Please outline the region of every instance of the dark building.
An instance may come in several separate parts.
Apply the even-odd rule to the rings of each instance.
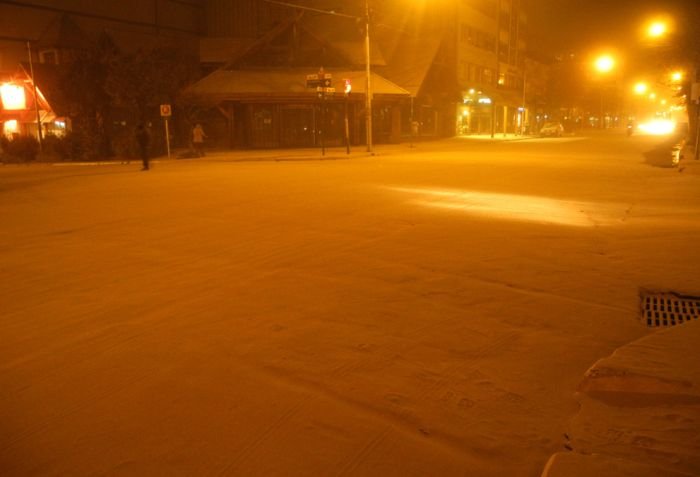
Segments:
[[[39,104],[38,113],[44,133],[61,135],[70,124],[68,111],[60,94],[60,79],[57,74],[58,67],[71,63],[79,52],[84,50],[101,35],[107,35],[121,50],[126,52],[166,45],[174,46],[184,53],[195,54],[204,23],[205,2],[200,0],[132,0],[85,2],[74,0],[38,1],[0,1],[0,79],[8,92],[11,86],[22,86],[26,100],[18,108],[0,104],[0,132],[7,136],[37,133],[37,115],[33,104]],[[29,60],[30,51],[39,99],[35,101]]]
[[[366,72],[364,2],[299,1],[294,3],[316,10],[299,10],[259,1],[214,0],[208,4],[206,35],[201,41],[200,56],[203,63],[212,73],[190,89],[191,97],[201,104],[216,104],[228,123],[217,128],[228,130],[228,142],[233,145],[259,147],[319,144],[321,138],[332,144],[342,144],[343,121],[339,120],[347,105],[351,143],[364,143],[365,131]],[[397,142],[410,136],[439,137],[454,135],[454,109],[460,98],[449,37],[439,22],[445,20],[444,11],[435,8],[421,13],[398,3],[376,1],[370,17],[373,138],[375,142]],[[322,67],[332,75],[337,92],[320,103],[316,92],[305,87],[305,75],[315,73]],[[260,78],[263,70],[270,80],[254,84],[246,78]],[[341,92],[347,79],[353,90],[346,98]],[[326,135],[322,136],[322,122],[327,120]],[[324,15],[324,11],[342,15]],[[233,17],[222,13],[234,11]]]
[[[304,10],[262,0],[160,0],[87,3],[67,0],[52,2],[0,2],[0,24],[9,39],[0,42],[0,70],[13,70],[26,59],[26,45],[14,39],[31,38],[35,64],[59,64],[70,61],[71,53],[81,48],[86,38],[106,33],[123,51],[146,50],[162,45],[175,45],[183,54],[198,53],[202,79],[186,90],[187,108],[175,108],[175,121],[204,121],[210,140],[226,147],[282,147],[342,144],[345,139],[345,115],[347,110],[350,142],[356,145],[365,141],[366,66],[364,0],[295,0]],[[396,142],[413,137],[443,137],[458,134],[517,131],[526,123],[530,101],[542,102],[542,68],[525,64],[528,33],[527,0],[497,0],[421,2],[371,1],[370,28],[373,137],[375,142]],[[322,100],[315,90],[307,88],[306,75],[317,74],[320,68],[330,75],[336,92],[325,94]],[[41,90],[49,90],[50,76],[45,69],[46,86],[39,84]],[[346,79],[353,91],[345,96]],[[186,137],[186,125],[181,124],[180,135]]]

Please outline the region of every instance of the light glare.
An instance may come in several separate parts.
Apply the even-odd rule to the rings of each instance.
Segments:
[[[504,220],[522,221],[580,227],[592,227],[594,223],[586,212],[581,211],[595,206],[591,204],[534,196],[506,194],[468,190],[396,187],[388,187],[392,190],[413,196],[412,203],[425,207],[450,210],[481,217]],[[605,219],[597,218],[595,223],[604,223]]]
[[[646,83],[640,82],[634,85],[634,92],[637,94],[641,95],[646,93],[648,89],[648,85]]]
[[[676,130],[676,125],[675,121],[664,119],[659,119],[644,123],[639,125],[639,130],[645,133],[652,135],[667,135],[672,133]]]
[[[26,100],[24,88],[21,86],[9,83],[5,83],[0,86],[0,97],[5,110],[22,110],[26,109]]]
[[[3,133],[6,137],[10,137],[14,134],[19,132],[19,126],[18,121],[13,119],[14,120],[9,120],[4,122],[3,127]]]
[[[657,21],[650,24],[648,30],[648,35],[653,38],[657,38],[663,36],[667,31],[667,25],[663,22]]]
[[[609,55],[603,55],[596,59],[595,66],[596,70],[602,73],[606,73],[612,71],[615,65],[615,60]]]

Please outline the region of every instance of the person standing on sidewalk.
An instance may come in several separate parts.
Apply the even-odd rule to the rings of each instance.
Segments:
[[[197,123],[192,132],[193,146],[198,157],[205,157],[204,148],[204,139],[206,136],[202,127],[201,124]]]
[[[149,149],[150,137],[149,133],[142,122],[137,126],[136,133],[136,138],[139,148],[140,155],[143,163],[142,171],[147,171],[150,169],[149,158]]]

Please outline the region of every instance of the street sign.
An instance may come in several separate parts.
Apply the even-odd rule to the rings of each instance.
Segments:
[[[327,88],[332,86],[332,73],[320,73],[318,74],[312,74],[306,75],[306,84],[307,88],[327,87]]]
[[[160,113],[161,117],[171,117],[172,115],[171,105],[169,104],[164,104],[160,105]]]
[[[166,148],[168,157],[169,159],[171,154],[170,149],[170,137],[168,120],[172,115],[172,110],[170,104],[161,104],[160,107],[160,114],[164,121],[165,132]]]

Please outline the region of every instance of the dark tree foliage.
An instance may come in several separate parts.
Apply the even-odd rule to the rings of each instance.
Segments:
[[[164,104],[177,105],[179,92],[188,84],[195,79],[197,74],[197,60],[173,47],[157,47],[153,49],[126,53],[121,51],[106,32],[79,51],[73,51],[72,60],[61,67],[60,77],[61,93],[73,123],[73,141],[80,144],[81,155],[85,158],[109,157],[115,154],[134,155],[133,130],[138,123],[146,124],[160,122],[159,105]],[[162,144],[161,138],[154,138],[154,144]]]
[[[150,50],[140,50],[132,54],[118,56],[111,65],[111,70],[106,82],[107,91],[116,106],[127,109],[134,115],[133,119],[140,122],[148,122],[157,119],[159,114],[159,104],[177,104],[179,92],[196,77],[196,60],[183,53],[180,49],[173,47],[160,47]]]
[[[113,41],[107,34],[103,32],[94,43],[79,51],[74,52],[74,60],[69,63],[62,69],[61,82],[64,97],[67,103],[74,130],[84,143],[84,149],[87,157],[112,156],[111,143],[111,117],[112,109],[111,98],[106,88],[113,64],[117,59],[120,53]]]
[[[112,64],[106,84],[106,89],[112,100],[113,104],[119,111],[121,119],[129,126],[118,130],[115,140],[117,152],[123,155],[134,156],[133,126],[139,123],[151,125],[150,131],[152,138],[151,152],[159,154],[163,152],[165,143],[159,105],[170,104],[173,108],[176,115],[186,116],[180,100],[180,93],[185,87],[197,78],[198,71],[196,58],[185,53],[179,48],[168,46],[161,46],[148,50],[139,50],[129,54],[119,55]],[[177,128],[176,124],[171,124],[170,131],[172,136]],[[181,138],[187,136],[182,134],[176,135]]]

